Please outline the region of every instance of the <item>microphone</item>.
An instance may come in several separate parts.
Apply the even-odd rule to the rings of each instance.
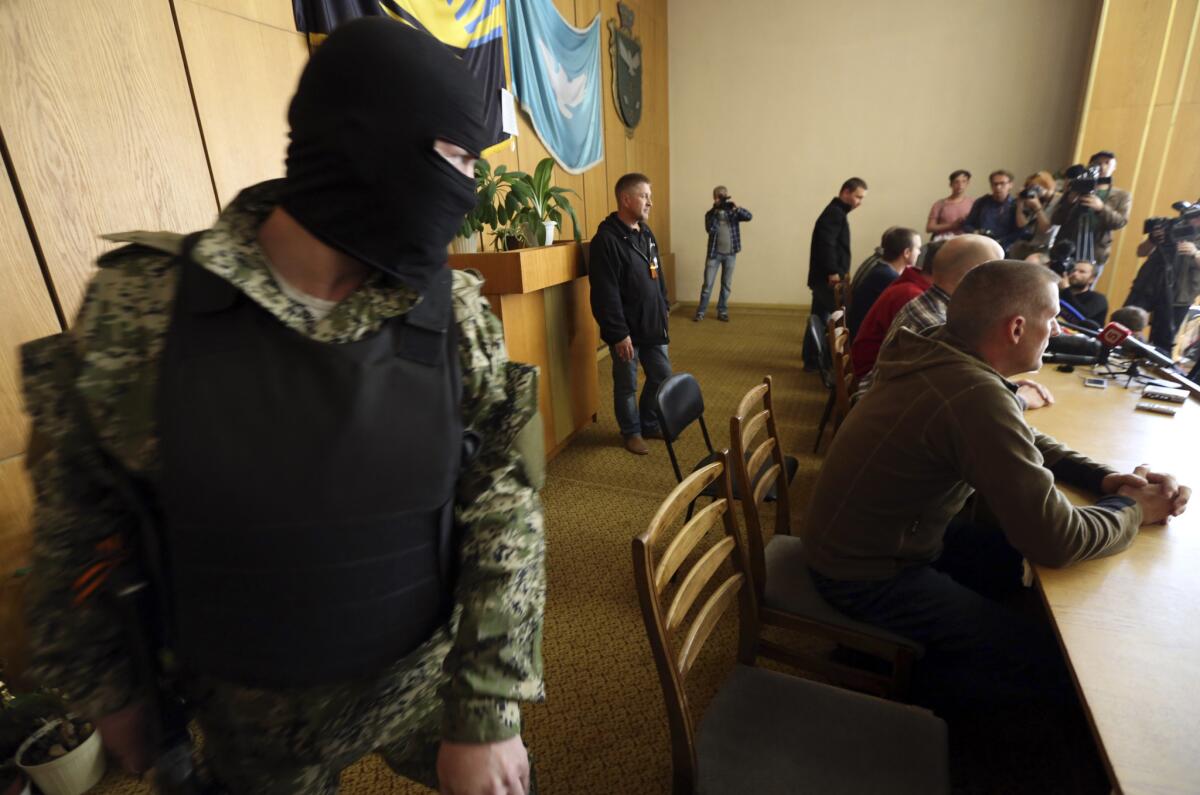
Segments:
[[[1043,354],[1042,359],[1043,363],[1077,365],[1094,365],[1099,363],[1099,357],[1096,355],[1084,355],[1053,352],[1048,351]]]
[[[1090,328],[1060,318],[1057,322],[1061,326],[1095,339],[1099,337],[1100,328]]]
[[[1119,348],[1122,352],[1134,358],[1147,360],[1164,369],[1173,370],[1175,364],[1172,359],[1133,335],[1127,327],[1115,322],[1109,322],[1100,333],[1099,338],[1101,342],[1105,347],[1113,349]]]
[[[1101,341],[1091,336],[1081,335],[1059,335],[1052,337],[1048,341],[1045,353],[1050,354],[1064,354],[1074,356],[1090,357],[1093,363],[1098,362],[1106,352],[1105,347]]]
[[[1129,339],[1132,333],[1128,328],[1117,322],[1109,322],[1099,333],[1098,338],[1103,345],[1110,349],[1121,347],[1124,342]]]

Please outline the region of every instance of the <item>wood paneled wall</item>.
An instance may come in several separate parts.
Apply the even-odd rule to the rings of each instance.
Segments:
[[[1178,200],[1195,201],[1200,190],[1200,157],[1197,153],[1200,140],[1200,0],[1104,0],[1075,155],[1076,162],[1101,149],[1114,150],[1119,160],[1113,183],[1133,191],[1133,205],[1128,227],[1115,235],[1113,253],[1097,288],[1108,296],[1110,308],[1122,305],[1141,262],[1135,251],[1142,238],[1142,221],[1151,216],[1175,216],[1169,205]]]
[[[651,179],[654,203],[649,223],[658,238],[661,250],[667,253],[672,251],[670,239],[670,188],[667,51],[667,0],[629,0],[626,4],[635,12],[634,35],[640,39],[643,50],[643,115],[632,136],[628,136],[616,108],[612,86],[613,66],[609,50],[611,35],[607,26],[608,20],[617,18],[617,0],[554,0],[564,19],[577,27],[586,27],[600,12],[603,116],[605,148],[604,160],[581,175],[571,175],[555,166],[554,183],[573,189],[579,196],[570,197],[580,223],[582,239],[589,239],[601,221],[617,207],[612,187],[619,177],[628,172],[642,172]],[[493,166],[504,164],[511,169],[532,170],[548,153],[533,129],[526,112],[518,110],[519,133],[512,149],[491,155],[489,159]],[[668,268],[672,260],[667,256],[664,263],[669,294],[674,302],[674,273]],[[564,238],[572,234],[568,219],[560,235]]]
[[[289,2],[256,0],[175,0],[180,32],[216,192],[221,206],[228,204],[242,188],[261,181],[283,176],[287,141],[287,107],[309,54],[305,35],[295,31]]]
[[[74,317],[98,255],[110,247],[97,238],[101,233],[137,229],[189,231],[208,226],[218,210],[244,186],[284,174],[287,105],[308,54],[305,38],[294,30],[290,0],[91,0],[81,3],[48,3],[41,0],[0,1],[0,132],[5,168],[0,175],[0,267],[6,287],[0,321],[0,582],[28,562],[31,495],[21,456],[28,430],[20,402],[16,349],[21,343],[56,332]],[[581,176],[556,172],[556,181],[580,193],[574,201],[585,240],[615,204],[611,184],[625,171],[642,171],[653,179],[656,203],[651,221],[665,253],[670,251],[666,46],[666,0],[630,0],[637,16],[634,29],[644,45],[644,113],[635,134],[628,138],[614,108],[607,19],[616,18],[616,0],[555,0],[561,14],[578,27],[601,12],[606,160]],[[512,148],[493,159],[515,168],[533,168],[546,153],[523,112],[518,113],[521,134]],[[9,603],[22,588],[0,590],[0,656],[21,657],[11,646],[19,635],[10,624],[20,609]]]

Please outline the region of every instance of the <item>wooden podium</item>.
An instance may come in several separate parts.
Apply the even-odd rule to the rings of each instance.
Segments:
[[[573,434],[595,419],[598,405],[598,379],[596,357],[600,337],[589,306],[590,287],[585,268],[585,245],[571,241],[548,246],[496,253],[452,254],[449,261],[452,268],[478,270],[485,279],[483,291],[503,325],[509,359],[539,367],[539,409],[543,425],[547,461],[564,448]]]

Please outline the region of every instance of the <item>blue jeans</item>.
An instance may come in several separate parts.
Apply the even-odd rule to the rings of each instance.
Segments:
[[[736,254],[717,254],[706,262],[703,285],[696,315],[702,318],[707,310],[717,269],[721,267],[721,286],[717,306],[718,316],[728,315],[728,298],[730,294],[736,258]]]
[[[621,361],[614,347],[610,345],[614,390],[614,410],[622,436],[629,436],[657,430],[659,425],[656,409],[656,394],[660,384],[672,375],[667,345],[654,345],[634,346],[634,358],[628,362]],[[637,366],[640,359],[646,378],[640,400],[637,400]]]

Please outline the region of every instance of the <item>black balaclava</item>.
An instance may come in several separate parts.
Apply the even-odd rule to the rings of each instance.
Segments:
[[[485,144],[482,86],[450,49],[429,35],[389,19],[378,17],[355,20],[340,27],[318,48],[306,67],[289,109],[290,139],[283,207],[314,237],[422,292],[431,276],[446,263],[446,249],[474,201],[474,180],[460,173],[432,149],[435,139],[444,139],[477,156]]]

